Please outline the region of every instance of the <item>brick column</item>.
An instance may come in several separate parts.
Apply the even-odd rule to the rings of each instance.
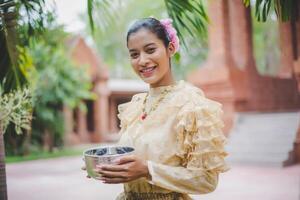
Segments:
[[[77,144],[79,143],[79,139],[78,139],[77,135],[74,134],[73,127],[73,110],[66,106],[63,107],[64,126],[65,131],[64,134],[64,141],[67,146],[70,145]]]
[[[201,88],[209,98],[214,99],[222,103],[225,115],[224,117],[225,125],[224,133],[228,133],[233,123],[235,104],[240,101],[244,101],[246,97],[244,81],[244,74],[236,65],[232,57],[231,48],[231,39],[229,29],[229,15],[228,0],[210,0],[208,9],[210,22],[208,29],[209,50],[208,59],[200,68],[193,72],[188,76],[188,80],[195,85]]]
[[[229,12],[231,43],[231,49],[233,58],[237,66],[247,72],[247,76],[259,76],[255,65],[255,61],[253,52],[252,27],[252,23],[250,7],[246,7],[242,1],[238,0],[229,0]]]
[[[279,73],[279,77],[286,78],[290,78],[292,77],[293,65],[294,60],[293,57],[293,42],[292,29],[292,25],[291,21],[287,21],[289,22],[279,22],[280,42],[280,48],[281,52],[280,55],[281,65]]]
[[[266,92],[272,92],[271,86],[273,85],[269,84],[267,85],[262,82],[262,76],[258,73],[254,56],[253,41],[253,36],[251,12],[251,7],[246,7],[242,1],[238,0],[230,0],[229,3],[230,33],[231,35],[231,49],[234,60],[238,67],[244,72],[243,76],[244,84],[244,95],[247,99],[244,101],[238,101],[236,104],[236,111],[242,111],[255,110],[260,101],[263,97],[261,95]],[[237,89],[241,92],[240,88]],[[268,89],[265,88],[268,87]]]
[[[105,136],[109,131],[109,112],[108,114],[109,108],[109,98],[110,92],[107,86],[108,74],[108,73],[105,74],[106,70],[105,72],[103,68],[102,75],[102,76],[98,78],[95,84],[94,92],[96,93],[97,97],[94,104],[94,118],[95,132],[92,136],[92,141],[95,142],[99,142],[105,140]]]
[[[116,99],[114,98],[113,97],[110,101],[109,109],[110,117],[109,122],[110,120],[110,132],[112,133],[116,133],[118,132],[117,119],[117,110]]]
[[[79,109],[78,110],[77,122],[78,126],[78,134],[81,142],[88,142],[89,140],[89,138],[87,128],[86,116],[86,112],[83,111]]]

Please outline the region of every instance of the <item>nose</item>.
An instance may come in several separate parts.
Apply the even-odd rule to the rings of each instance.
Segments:
[[[138,63],[140,66],[147,66],[149,62],[150,62],[148,57],[145,53],[141,53],[139,58]]]

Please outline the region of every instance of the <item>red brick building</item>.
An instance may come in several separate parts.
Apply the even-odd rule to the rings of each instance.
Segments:
[[[300,89],[299,85],[300,69],[300,37],[299,4],[291,20],[287,22],[279,22],[279,29],[280,39],[279,41],[281,54],[280,55],[280,73],[275,77],[265,76],[261,75],[257,72],[253,49],[253,40],[252,27],[250,7],[246,8],[241,0],[211,0],[209,3],[209,11],[210,23],[208,32],[209,40],[209,53],[207,61],[198,69],[188,77],[189,81],[203,89],[207,96],[220,102],[224,105],[225,132],[227,135],[233,126],[235,113],[252,111],[260,112],[299,111],[300,107]],[[295,140],[293,152],[296,156],[296,160],[300,160],[300,131],[298,127],[298,134]]]

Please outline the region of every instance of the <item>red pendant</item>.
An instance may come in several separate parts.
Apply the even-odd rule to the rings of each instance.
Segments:
[[[146,112],[145,114],[144,112],[141,117],[142,120],[144,120],[147,116]]]

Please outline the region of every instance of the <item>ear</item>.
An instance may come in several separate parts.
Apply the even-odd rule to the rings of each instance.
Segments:
[[[172,57],[175,53],[175,47],[173,43],[171,42],[170,42],[167,49],[169,56]]]

